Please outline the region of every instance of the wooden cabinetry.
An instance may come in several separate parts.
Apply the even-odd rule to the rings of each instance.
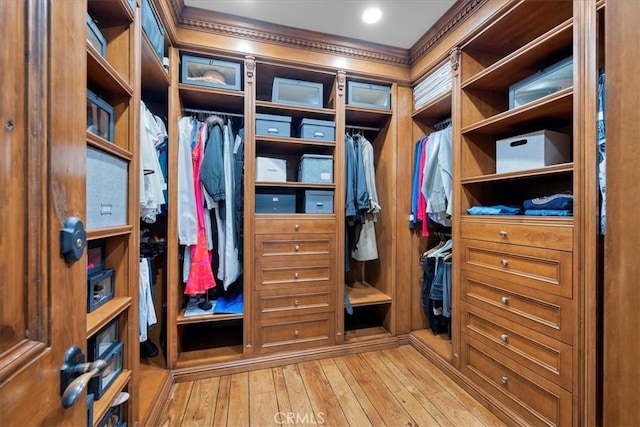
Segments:
[[[109,107],[110,117],[105,119],[106,127],[105,132],[100,132],[92,121],[95,110],[87,106],[87,148],[105,155],[106,163],[124,163],[124,187],[111,189],[125,201],[125,206],[111,206],[107,200],[99,206],[87,202],[87,218],[117,216],[117,209],[124,209],[123,220],[89,222],[87,233],[89,243],[98,242],[103,245],[102,259],[105,267],[114,269],[114,297],[87,314],[87,338],[91,339],[103,328],[114,321],[119,323],[117,340],[124,343],[121,370],[99,399],[93,401],[93,425],[97,425],[107,413],[113,401],[121,391],[127,391],[130,397],[124,415],[126,422],[133,424],[137,417],[137,406],[138,325],[138,220],[136,207],[138,203],[138,155],[135,93],[136,83],[136,10],[125,0],[120,0],[109,3],[89,0],[87,4],[87,12],[103,36],[106,47],[103,57],[101,48],[87,41],[87,88]],[[101,170],[88,172],[87,193],[99,192],[102,180],[110,177],[100,176]],[[108,128],[108,120],[112,120],[112,133]]]

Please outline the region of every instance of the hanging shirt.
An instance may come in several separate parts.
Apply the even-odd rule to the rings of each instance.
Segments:
[[[144,103],[141,100],[140,135],[140,192],[139,197],[141,218],[146,222],[150,223],[154,223],[156,219],[156,215],[161,212],[161,206],[166,203],[164,196],[164,191],[166,187],[166,183],[163,175],[155,146],[164,138],[163,130],[158,125],[154,117],[147,109]]]
[[[193,177],[193,166],[191,152],[191,146],[192,136],[197,123],[190,117],[184,117],[179,120],[179,133],[177,177],[178,193],[177,209],[178,219],[178,236],[180,245],[193,245],[197,243],[198,224],[196,210],[195,191]]]

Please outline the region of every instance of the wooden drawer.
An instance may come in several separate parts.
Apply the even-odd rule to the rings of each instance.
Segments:
[[[528,219],[498,220],[486,218],[463,217],[461,221],[461,238],[466,239],[472,239],[528,246],[566,251],[572,251],[573,245],[573,231],[572,220],[560,220],[551,222]]]
[[[520,284],[568,298],[572,298],[572,253],[568,252],[474,240],[462,240],[462,254],[464,262],[462,268],[483,273],[493,277],[513,281]]]
[[[256,235],[254,252],[256,262],[265,262],[290,260],[294,262],[298,262],[311,259],[328,259],[335,254],[335,234],[295,234],[269,235]]]
[[[258,343],[257,350],[261,353],[292,350],[329,345],[334,344],[334,316],[332,312],[327,314],[291,318],[290,320],[273,322],[262,322],[259,326],[259,330],[257,335]]]
[[[336,233],[336,219],[316,218],[311,219],[307,218],[255,218],[255,235],[264,234],[272,234],[295,233],[303,234],[308,233]]]
[[[472,380],[481,386],[483,390],[504,402],[531,425],[540,426],[547,426],[551,425],[568,426],[572,425],[572,394],[556,384],[533,373],[512,360],[465,334],[461,334],[461,341],[462,371]]]
[[[539,290],[513,284],[513,282],[497,279],[471,271],[461,270],[461,299],[478,307],[484,311],[517,323],[531,329],[571,345],[573,341],[573,304],[571,300],[548,294]]]
[[[327,312],[333,312],[334,308],[335,294],[335,287],[314,287],[312,288],[304,288],[293,291],[286,289],[274,291],[261,291],[256,293],[256,311],[259,315],[260,319],[268,319],[285,316],[296,316]]]
[[[465,333],[492,348],[511,358],[541,376],[561,386],[568,391],[572,391],[572,347],[538,332],[533,331],[518,324],[491,314],[475,306],[463,303],[461,308],[463,313],[462,320]]]
[[[254,284],[256,290],[285,289],[291,290],[299,286],[335,286],[335,281],[334,262],[331,260],[309,260],[297,265],[291,262],[281,262],[259,263],[255,263],[254,273],[255,277]]]

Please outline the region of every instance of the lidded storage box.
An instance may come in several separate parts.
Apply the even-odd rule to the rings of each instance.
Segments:
[[[322,120],[304,118],[301,122],[298,133],[299,138],[322,140],[325,141],[335,141],[335,122]]]
[[[128,163],[120,158],[91,147],[87,147],[86,178],[86,222],[89,229],[127,225]]]
[[[285,182],[287,181],[286,172],[286,160],[268,157],[256,157],[256,181]]]
[[[509,109],[515,108],[566,88],[573,86],[573,58],[569,57],[517,83],[510,86],[509,91]]]
[[[228,61],[217,60],[212,58],[201,57],[189,55],[183,55],[181,61],[181,83],[235,90],[241,90],[241,71],[240,64]]]
[[[381,85],[349,81],[347,84],[347,104],[371,108],[389,109],[391,108],[390,101],[390,87]]]
[[[106,51],[107,45],[106,40],[98,28],[95,22],[88,13],[86,16],[87,28],[87,39],[92,46],[98,51],[103,58],[106,58]]]
[[[333,199],[334,191],[306,190],[304,194],[304,213],[314,213],[329,214],[333,213]]]
[[[496,141],[496,173],[504,173],[539,168],[551,165],[565,163],[570,161],[570,153],[571,149],[570,136],[562,133],[546,130],[541,130],[536,132],[520,135]]]
[[[304,154],[302,155],[299,163],[298,178],[298,182],[325,183],[333,183],[333,155]]]
[[[319,108],[323,108],[323,85],[320,83],[297,80],[278,77],[275,76],[272,89],[272,102]]]
[[[89,90],[87,90],[87,131],[88,131],[101,137],[110,142],[113,142],[114,138],[114,110],[112,106]]]
[[[274,136],[287,137],[291,137],[291,117],[285,116],[273,115],[257,113],[256,116],[256,135]]]
[[[296,198],[295,194],[256,194],[256,198],[255,209],[256,213],[295,213],[296,202]]]
[[[91,378],[88,387],[88,392],[94,394],[94,398],[98,400],[102,397],[108,388],[123,370],[123,353],[124,343],[119,343],[106,353],[103,358],[108,364],[107,368],[98,376]]]
[[[142,0],[141,13],[142,28],[149,40],[161,63],[163,62],[164,54],[164,48],[165,30],[158,14],[151,0]]]

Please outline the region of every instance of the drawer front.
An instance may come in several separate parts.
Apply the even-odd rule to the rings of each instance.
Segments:
[[[330,260],[318,260],[314,261],[307,261],[298,265],[294,265],[290,262],[255,263],[255,280],[254,285],[256,290],[283,289],[294,289],[298,286],[331,286],[335,285],[334,263]]]
[[[259,325],[258,340],[258,351],[262,353],[299,349],[329,345],[334,343],[334,337],[333,314],[324,315],[301,317],[285,321],[263,323]]]
[[[461,237],[464,239],[470,239],[490,241],[500,243],[505,243],[566,251],[572,251],[573,245],[573,226],[569,224],[550,225],[528,220],[526,224],[512,221],[499,221],[469,218],[464,218],[461,222]]]
[[[513,281],[520,284],[568,298],[572,298],[572,253],[567,252],[471,240],[462,240],[462,249],[465,263],[462,268],[477,271],[498,278]]]
[[[509,320],[568,344],[572,343],[573,331],[572,327],[573,309],[572,300],[567,299],[524,287],[515,285],[511,282],[494,278],[474,272],[461,270],[461,297],[463,301],[473,304],[484,311]]]
[[[293,234],[289,235],[256,235],[254,252],[256,262],[269,262],[273,260],[281,261],[290,260],[295,262],[307,260],[330,259],[335,253],[335,235],[328,234],[324,235],[320,234]]]
[[[510,407],[532,425],[541,426],[557,425],[564,426],[570,426],[572,422],[572,395],[561,387],[527,370],[517,363],[503,356],[498,352],[467,336],[462,333],[462,372],[488,392],[506,402]]]
[[[529,329],[503,318],[489,314],[479,308],[463,303],[462,308],[464,327],[467,334],[490,347],[513,359],[527,368],[561,386],[569,392],[572,388],[572,347],[559,341]]]
[[[261,319],[268,319],[286,316],[296,316],[328,312],[333,312],[334,308],[334,299],[335,289],[332,287],[315,288],[300,289],[292,291],[287,289],[274,291],[263,291],[257,293],[256,304],[256,309]]]
[[[310,219],[302,218],[298,219],[292,218],[275,219],[261,218],[255,218],[255,234],[275,234],[296,233],[300,234],[311,233],[336,233],[336,221],[333,219],[324,219],[318,218]]]

